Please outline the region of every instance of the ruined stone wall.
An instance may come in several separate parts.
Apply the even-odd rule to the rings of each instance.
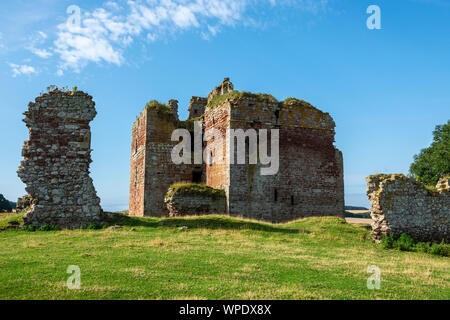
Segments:
[[[172,132],[182,124],[173,114],[165,114],[152,109],[145,108],[135,123],[132,130],[132,146],[130,162],[130,193],[129,214],[133,216],[154,216],[161,217],[169,214],[164,198],[170,185],[176,182],[192,181],[194,170],[198,170],[194,164],[185,164],[177,165],[172,162],[171,155],[172,149],[179,142],[172,142],[171,139]],[[200,171],[203,169],[200,164]]]
[[[165,199],[165,202],[169,211],[169,216],[172,217],[196,215],[215,214],[225,214],[227,211],[227,205],[225,193],[223,191],[218,196],[206,192],[192,193],[188,193],[177,190],[177,191],[169,189],[168,194]]]
[[[278,174],[273,176],[262,176],[260,172],[261,164],[249,165],[247,152],[247,164],[230,164],[229,152],[225,152],[225,165],[207,165],[207,184],[216,188],[226,189],[228,200],[228,211],[230,215],[241,216],[273,222],[279,222],[312,216],[344,216],[344,190],[342,153],[334,147],[334,122],[330,116],[309,105],[297,103],[282,105],[275,101],[262,100],[257,97],[246,97],[231,101],[226,101],[219,106],[208,108],[205,113],[206,128],[218,128],[223,132],[228,129],[280,129],[280,166]],[[226,145],[224,140],[223,147],[226,151]],[[269,154],[271,153],[269,142]]]
[[[146,146],[147,112],[143,112],[133,125],[132,130],[131,156],[130,159],[130,181],[129,204],[129,215],[136,216],[144,216],[144,202],[145,180],[145,168]]]
[[[101,222],[103,218],[99,199],[94,188],[92,180],[89,176],[89,165],[91,161],[91,135],[89,123],[96,115],[95,104],[87,93],[79,92],[63,92],[55,90],[39,97],[28,105],[24,121],[29,130],[30,138],[25,142],[22,153],[24,158],[18,171],[18,175],[26,185],[26,190],[32,198],[32,207],[24,216],[25,225],[56,225],[67,228],[78,228],[89,224]]]
[[[375,175],[367,178],[367,194],[371,202],[372,232],[373,236],[376,241],[380,241],[383,235],[393,234],[398,237],[401,233],[406,233],[413,237],[416,241],[440,241],[443,239],[448,243],[450,232],[450,200],[449,179],[442,179],[437,185],[437,192],[428,190],[420,183],[403,175],[400,174],[396,175]]]
[[[16,206],[17,211],[19,212],[27,208],[31,207],[33,199],[32,199],[30,195],[27,194],[20,198],[18,198]]]
[[[219,86],[218,86],[209,93],[207,102],[210,103],[215,96],[223,95],[229,92],[234,90],[234,86],[231,82],[229,78],[225,78]]]
[[[192,119],[200,117],[203,115],[207,104],[207,98],[197,97],[192,97],[190,101],[190,105],[188,109],[189,113],[189,115],[188,119]]]

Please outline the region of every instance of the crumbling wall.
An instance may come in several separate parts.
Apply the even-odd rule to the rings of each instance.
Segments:
[[[226,148],[226,142],[222,141],[224,152],[224,164],[206,165],[208,185],[226,190],[228,201],[228,214],[235,216],[240,216],[272,222],[283,222],[310,216],[335,216],[344,217],[344,190],[342,153],[334,147],[335,124],[330,115],[319,110],[304,101],[293,99],[280,103],[268,95],[245,93],[237,93],[216,106],[208,105],[204,116],[206,129],[215,128],[223,132],[227,129],[259,130],[268,128],[268,150],[270,155],[270,129],[279,129],[280,138],[279,143],[280,166],[277,174],[264,176],[260,172],[262,164],[248,164],[248,148],[246,152],[247,164],[231,164],[230,153]],[[217,143],[209,140],[207,145],[214,149]],[[236,147],[234,142],[235,153],[236,158]]]
[[[91,135],[89,123],[96,115],[95,104],[90,96],[83,92],[62,92],[57,89],[42,95],[28,105],[28,111],[24,113],[25,117],[24,121],[29,130],[29,140],[25,142],[22,153],[24,158],[18,171],[19,178],[26,184],[26,190],[32,198],[32,207],[24,216],[25,225],[56,225],[67,228],[77,228],[102,221],[102,212],[99,199],[94,188],[92,180],[89,176],[89,165],[91,161]]]
[[[231,82],[229,78],[225,78],[222,83],[209,93],[207,103],[211,102],[214,97],[217,96],[223,95],[234,90],[234,86]]]
[[[226,213],[226,196],[224,191],[215,189],[205,186],[186,185],[186,187],[170,187],[165,198],[165,201],[170,217],[212,214],[222,214]]]
[[[375,241],[380,241],[383,235],[393,234],[394,236],[398,236],[402,233],[406,233],[418,241],[440,241],[443,239],[448,242],[450,233],[450,200],[449,179],[441,179],[437,185],[437,191],[428,190],[420,183],[401,174],[389,175],[381,175],[370,176],[366,179],[367,183],[367,194],[371,202],[372,234]]]
[[[192,97],[190,101],[190,105],[188,109],[189,113],[189,115],[188,119],[192,119],[196,118],[201,117],[204,113],[208,100],[207,98],[197,97]]]
[[[172,102],[168,105],[163,105],[153,101],[147,105],[133,125],[132,134],[132,144],[130,160],[130,186],[129,215],[136,216],[156,216],[161,217],[170,215],[164,200],[168,189],[173,183],[178,182],[192,181],[194,172],[199,170],[201,175],[203,165],[185,164],[176,165],[172,162],[171,155],[172,149],[179,143],[171,140],[172,132],[181,126],[193,131],[193,123],[179,121]],[[200,182],[205,180],[200,176]]]
[[[27,208],[31,207],[33,199],[32,199],[30,195],[27,194],[17,200],[16,209],[19,211],[21,211]]]

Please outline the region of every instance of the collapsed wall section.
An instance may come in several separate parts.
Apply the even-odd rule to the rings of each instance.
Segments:
[[[169,216],[174,217],[195,215],[216,214],[225,214],[227,206],[225,191],[198,184],[178,184],[170,187],[165,198],[165,202],[169,211]]]
[[[372,232],[374,240],[380,241],[383,235],[388,235],[392,234],[396,237],[403,233],[407,233],[417,241],[440,241],[443,239],[448,243],[450,232],[450,201],[449,178],[441,179],[437,185],[436,191],[426,189],[424,185],[416,181],[401,174],[387,175],[382,174],[370,176],[366,179],[367,183],[367,193],[368,197],[371,202]]]
[[[102,210],[92,180],[89,176],[89,165],[91,161],[91,133],[89,123],[96,115],[95,104],[91,96],[83,92],[62,92],[57,89],[42,95],[28,105],[24,121],[29,130],[29,140],[25,142],[22,153],[24,158],[18,171],[19,178],[26,184],[26,190],[32,198],[31,208],[23,218],[25,225],[56,225],[67,228],[77,228],[102,221]]]

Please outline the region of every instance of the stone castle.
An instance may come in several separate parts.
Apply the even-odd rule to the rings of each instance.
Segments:
[[[227,78],[206,97],[193,97],[190,103],[188,120],[180,121],[178,117],[178,101],[170,100],[166,106],[153,100],[147,105],[133,125],[130,165],[130,191],[129,214],[133,216],[154,216],[158,217],[208,213],[221,213],[272,222],[282,222],[310,216],[344,216],[343,156],[341,152],[334,146],[335,124],[331,116],[321,111],[304,101],[292,98],[279,102],[270,95],[235,91],[232,82]],[[279,172],[275,175],[260,175],[261,164],[232,164],[226,143],[211,139],[203,143],[205,147],[213,150],[224,149],[222,163],[194,164],[174,164],[171,159],[172,148],[180,142],[171,140],[172,132],[178,128],[184,128],[193,134],[195,121],[201,121],[203,130],[218,129],[224,136],[228,129],[279,129]],[[186,183],[185,188],[172,185],[180,182]],[[191,186],[187,183],[197,183],[205,187]],[[233,141],[231,148],[236,147]]]

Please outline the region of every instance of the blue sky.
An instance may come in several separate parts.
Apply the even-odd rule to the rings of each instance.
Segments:
[[[91,175],[104,208],[109,210],[127,208],[131,125],[147,102],[153,98],[165,102],[172,98],[180,100],[180,118],[187,118],[187,108],[191,95],[204,96],[225,77],[230,77],[238,90],[270,93],[280,100],[292,96],[304,99],[333,116],[336,122],[336,145],[344,153],[346,198],[347,205],[367,205],[364,177],[377,172],[406,173],[414,155],[431,143],[434,125],[446,123],[450,116],[450,0],[398,0],[394,1],[314,0],[150,0],[118,1],[15,0],[0,2],[0,108],[2,152],[0,158],[0,192],[12,201],[26,192],[16,173],[21,159],[21,148],[28,135],[25,125],[21,120],[28,104],[51,84],[78,88],[88,92],[95,98],[98,115],[92,123],[92,156]],[[366,25],[368,5],[380,6],[382,30],[369,30]],[[66,22],[69,16],[66,10],[71,4],[81,8],[81,24],[79,29],[68,29]]]

